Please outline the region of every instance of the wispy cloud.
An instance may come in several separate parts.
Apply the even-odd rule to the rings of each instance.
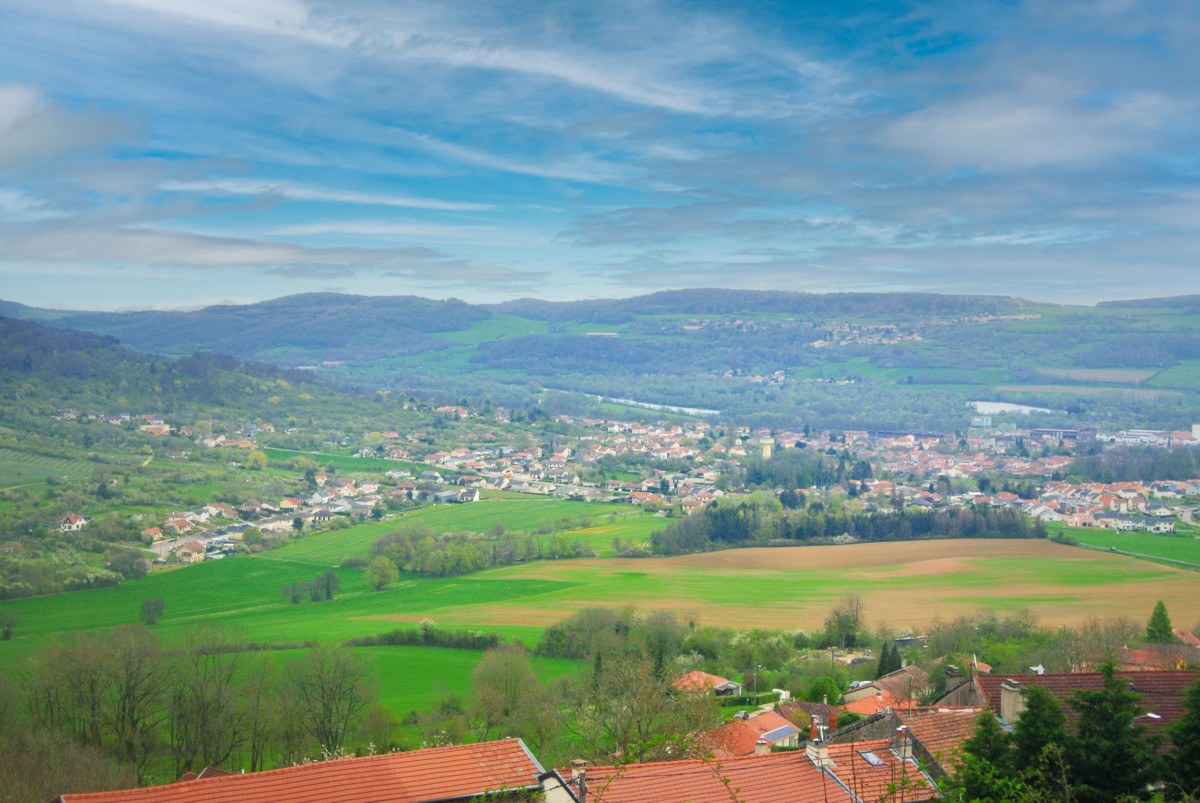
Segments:
[[[456,211],[481,211],[496,208],[491,204],[442,200],[304,186],[288,182],[250,179],[218,179],[201,181],[165,181],[159,186],[163,191],[219,195],[256,196],[268,196],[300,201],[325,202]]]

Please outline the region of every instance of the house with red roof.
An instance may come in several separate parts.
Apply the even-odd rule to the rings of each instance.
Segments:
[[[693,670],[676,679],[673,683],[674,688],[679,690],[700,693],[711,692],[717,696],[740,695],[743,688],[742,684],[698,670]]]
[[[872,803],[884,799],[907,803],[935,799],[936,793],[932,779],[921,770],[912,756],[911,742],[902,738],[838,745],[810,742],[804,751],[769,752],[769,745],[760,744],[752,755],[723,759],[698,759],[588,768],[574,773],[571,781],[572,801],[578,801],[581,780],[586,783],[586,799],[594,803],[666,803],[674,800],[695,803],[728,803],[732,798],[744,803]],[[565,803],[569,798],[547,798],[548,803]]]
[[[562,787],[555,772],[546,772],[520,739],[511,739],[318,762],[261,772],[217,776],[213,774],[160,786],[116,791],[60,795],[53,803],[279,803],[412,803],[495,798],[506,802],[542,800],[543,791]]]
[[[91,518],[77,514],[67,514],[60,522],[59,530],[63,532],[68,532],[79,531],[91,521]]]
[[[797,747],[803,737],[799,728],[778,712],[771,710],[743,719],[736,719],[702,736],[699,741],[710,747],[712,754],[718,758],[749,755],[762,750],[762,744],[768,747]]]
[[[1086,690],[1095,691],[1103,688],[1104,678],[1102,672],[1079,672],[1073,673],[1019,674],[974,674],[967,680],[952,688],[934,704],[938,705],[987,707],[1000,719],[1002,726],[1013,727],[1024,710],[1023,688],[1033,685],[1043,686],[1058,698],[1068,722],[1073,722],[1077,715],[1069,703],[1076,691]],[[1188,689],[1200,679],[1200,670],[1148,670],[1144,671],[1118,671],[1115,676],[1125,683],[1127,689],[1139,695],[1141,705],[1148,715],[1145,721],[1151,732],[1166,735],[1167,729],[1185,713],[1184,702]]]
[[[179,549],[178,553],[181,561],[185,563],[197,563],[203,561],[205,556],[205,547],[198,541],[192,541]]]

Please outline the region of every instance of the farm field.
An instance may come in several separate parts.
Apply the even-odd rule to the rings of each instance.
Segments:
[[[137,623],[141,601],[152,596],[164,599],[164,617],[153,629],[166,647],[180,644],[187,628],[214,621],[238,629],[249,641],[300,648],[314,641],[339,643],[432,619],[438,628],[474,628],[535,644],[542,628],[586,606],[628,606],[672,610],[683,619],[735,628],[770,627],[816,630],[839,598],[852,590],[863,598],[868,625],[915,626],[982,610],[1005,612],[1028,609],[1045,625],[1076,623],[1092,615],[1124,615],[1142,621],[1160,598],[1180,624],[1200,620],[1200,572],[1038,540],[962,540],[734,550],[671,558],[541,561],[451,578],[426,578],[409,574],[381,592],[369,589],[360,570],[336,569],[342,585],[333,601],[292,605],[281,591],[287,583],[313,577],[341,559],[343,543],[321,555],[313,551],[324,540],[334,543],[353,530],[318,535],[260,556],[241,556],[158,573],[116,587],[11,601],[2,604],[19,618],[14,640],[0,643],[0,671],[8,671],[56,635]],[[480,652],[427,647],[357,647],[374,658],[385,702],[399,713],[424,708],[446,693],[464,693]],[[536,661],[537,671],[549,677],[578,669],[575,661]]]
[[[1091,528],[1064,528],[1063,532],[1077,539],[1082,543],[1105,548],[1113,547],[1119,550],[1146,555],[1150,555],[1170,560],[1183,561],[1200,566],[1200,539],[1193,537],[1121,532]]]
[[[441,627],[482,629],[535,642],[539,629],[589,605],[669,609],[697,622],[735,627],[819,628],[834,603],[849,590],[862,595],[872,625],[914,626],[975,611],[1030,609],[1049,625],[1078,622],[1090,615],[1127,615],[1141,620],[1160,598],[1181,622],[1200,620],[1200,572],[1038,540],[968,540],[900,542],[843,546],[731,550],[672,558],[541,561],[445,579],[406,575],[381,592],[368,588],[361,570],[335,569],[342,583],[334,601],[293,605],[282,594],[284,585],[322,573],[331,563],[287,554],[323,537],[259,556],[237,557],[159,573],[115,587],[4,602],[20,621],[15,639],[0,643],[0,664],[33,649],[55,634],[137,623],[141,601],[151,596],[164,599],[165,613],[155,630],[166,644],[177,643],[189,626],[216,620],[240,629],[248,640],[266,643],[340,642],[353,637],[374,635],[430,617]]]
[[[361,525],[351,529],[315,535],[269,553],[267,557],[282,560],[298,560],[326,566],[337,566],[345,556],[367,556],[372,544],[382,536],[413,521],[421,521],[440,533],[452,530],[485,533],[498,521],[518,537],[543,525],[554,525],[567,517],[586,526],[568,530],[555,526],[554,530],[586,544],[595,550],[598,556],[613,556],[612,539],[618,537],[626,541],[644,542],[653,530],[664,528],[664,522],[636,508],[609,506],[523,495],[519,498],[488,498],[464,505],[440,505],[409,511],[391,520]]]
[[[48,476],[64,477],[62,476],[81,477],[92,474],[96,465],[87,462],[50,457],[22,452],[0,447],[0,488],[5,488],[43,481]]]
[[[671,610],[688,620],[725,626],[818,629],[837,600],[850,590],[862,596],[871,625],[912,626],[983,610],[1008,611],[1028,609],[1050,625],[1077,623],[1092,615],[1125,615],[1141,620],[1160,598],[1183,622],[1200,619],[1200,576],[1190,571],[1041,541],[1001,540],[963,540],[889,543],[866,545],[733,550],[674,558],[627,560],[585,560],[506,567],[479,576],[525,582],[570,582],[523,599],[465,609],[439,608],[424,614],[454,626],[548,625],[589,604]],[[392,621],[415,621],[417,617],[388,615]]]

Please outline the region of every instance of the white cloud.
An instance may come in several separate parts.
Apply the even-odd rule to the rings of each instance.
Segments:
[[[93,266],[105,263],[115,266],[151,266],[194,269],[251,268],[292,276],[323,277],[347,277],[361,274],[413,278],[442,283],[476,282],[503,285],[525,285],[544,275],[540,273],[479,264],[425,247],[391,248],[359,248],[355,247],[311,248],[291,243],[206,235],[183,231],[147,227],[129,228],[63,228],[9,227],[0,230],[0,247],[8,264],[37,263]]]
[[[274,181],[262,179],[217,179],[200,181],[168,181],[159,185],[160,189],[169,192],[181,192],[207,194],[223,194],[245,196],[276,196],[292,200],[388,206],[451,211],[480,211],[494,209],[493,205],[484,203],[449,201],[434,199],[311,187],[283,181]]]
[[[126,132],[126,127],[114,119],[98,113],[69,111],[50,101],[39,87],[17,83],[0,83],[0,168],[29,166],[33,163],[76,151],[89,149],[113,140]]]
[[[1052,79],[1039,79],[1013,90],[987,93],[924,108],[903,116],[884,127],[878,140],[886,146],[922,153],[935,164],[989,170],[1092,163],[1151,146],[1155,132],[1166,120],[1178,116],[1179,107],[1163,95],[1150,92],[1132,93],[1106,101],[1088,101],[1083,90]]]

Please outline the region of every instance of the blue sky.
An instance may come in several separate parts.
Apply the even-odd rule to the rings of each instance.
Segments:
[[[0,0],[0,299],[65,308],[191,307],[322,290],[491,301],[527,296],[555,299],[627,296],[683,286],[821,291],[907,291],[1003,294],[1070,303],[1199,292],[1200,17],[1195,2],[1032,0],[1028,2],[770,2],[740,3],[232,0]]]

